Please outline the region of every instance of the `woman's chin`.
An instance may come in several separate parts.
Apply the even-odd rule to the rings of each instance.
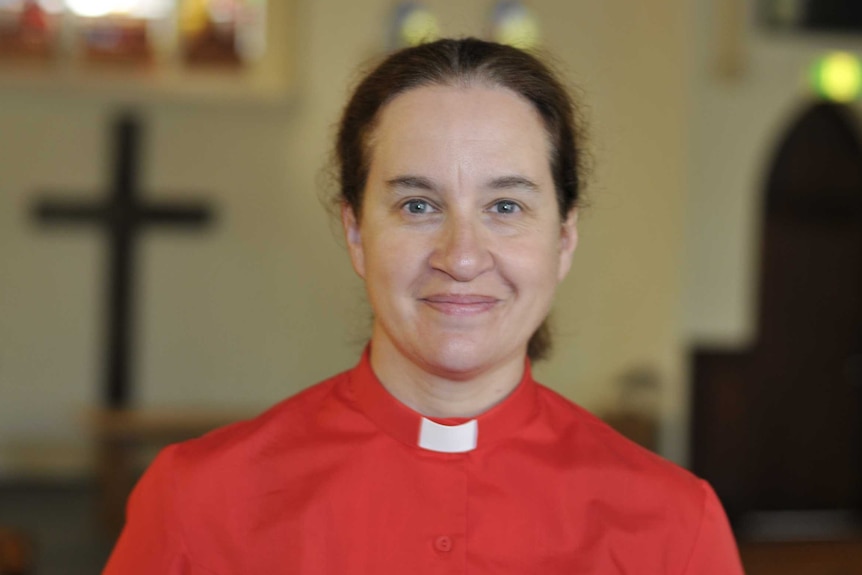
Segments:
[[[420,351],[419,362],[429,373],[452,380],[468,380],[494,370],[511,358],[513,354],[500,354],[500,349],[490,345],[486,342],[479,342],[455,339],[424,347]]]

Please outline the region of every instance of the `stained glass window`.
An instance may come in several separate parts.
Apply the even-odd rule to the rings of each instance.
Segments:
[[[435,40],[440,36],[440,25],[436,15],[421,3],[412,1],[399,3],[395,6],[389,35],[389,46],[391,50],[416,45]]]
[[[540,42],[540,30],[538,21],[532,13],[520,2],[512,0],[502,0],[495,5],[491,17],[491,36],[495,41],[528,50],[537,47]]]

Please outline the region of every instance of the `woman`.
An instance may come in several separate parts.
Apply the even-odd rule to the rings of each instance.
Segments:
[[[358,365],[285,401],[259,417],[166,449],[147,472],[130,499],[127,525],[107,567],[106,574],[452,573],[555,573],[741,574],[731,533],[715,495],[703,481],[621,438],[596,418],[531,379],[530,362],[544,352],[543,327],[556,287],[569,270],[577,239],[577,209],[581,179],[573,109],[567,94],[548,69],[530,55],[506,46],[468,39],[440,41],[392,54],[359,84],[345,110],[336,146],[341,176],[341,214],[352,265],[365,282],[374,315],[371,341]]]

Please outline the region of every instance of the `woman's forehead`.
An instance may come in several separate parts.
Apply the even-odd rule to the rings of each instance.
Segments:
[[[548,137],[540,116],[530,102],[509,89],[483,86],[428,86],[411,90],[397,97],[383,109],[370,143],[371,165],[383,163],[395,169],[401,163],[418,164],[448,161],[530,164],[535,163],[547,164],[549,149]]]
[[[420,125],[453,128],[468,123],[473,129],[483,123],[490,127],[517,124],[521,127],[543,128],[542,120],[534,106],[525,98],[508,88],[480,84],[470,85],[431,85],[412,89],[397,96],[382,108],[376,127],[378,131],[402,127]]]

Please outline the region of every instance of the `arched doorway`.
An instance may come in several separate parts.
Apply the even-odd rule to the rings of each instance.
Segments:
[[[835,104],[817,103],[804,110],[783,136],[769,170],[764,194],[757,340],[750,349],[733,351],[700,349],[693,352],[694,389],[692,459],[694,471],[713,483],[733,519],[740,523],[756,515],[789,511],[810,529],[814,513],[829,528],[856,529],[862,522],[862,287],[862,144],[850,109]]]

